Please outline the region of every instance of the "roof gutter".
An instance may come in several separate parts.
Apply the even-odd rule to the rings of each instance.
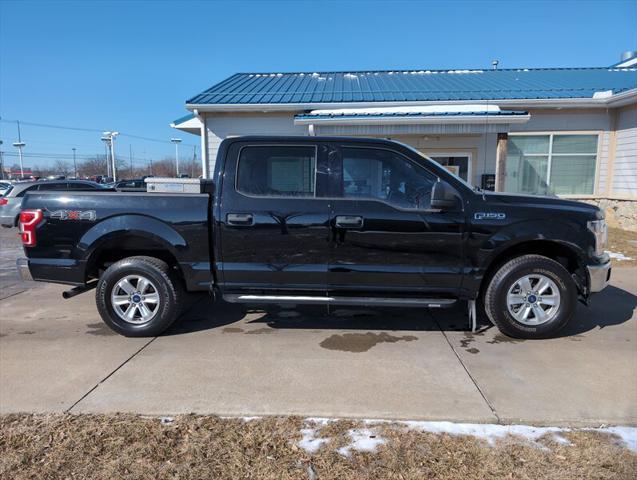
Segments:
[[[346,116],[294,118],[294,125],[316,125],[320,124],[339,125],[395,125],[416,124],[420,125],[427,124],[460,124],[464,125],[469,124],[483,124],[487,121],[497,124],[517,124],[529,122],[530,114],[524,115],[478,115],[470,116],[466,115],[442,116],[374,116],[344,117]]]
[[[491,105],[496,104],[502,107],[535,108],[602,108],[617,107],[637,103],[637,88],[604,98],[589,98],[527,99],[459,100],[425,101],[360,102],[299,103],[271,104],[186,104],[186,109],[192,111],[197,110],[201,113],[214,112],[283,112],[321,109],[352,108],[361,108],[385,106],[389,107],[396,106],[450,105],[464,105],[468,104]]]

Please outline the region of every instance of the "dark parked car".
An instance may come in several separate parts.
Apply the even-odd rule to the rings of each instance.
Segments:
[[[574,314],[578,298],[585,301],[608,284],[612,267],[605,251],[606,227],[602,210],[587,204],[555,198],[491,193],[474,188],[410,147],[390,141],[376,139],[312,137],[244,137],[223,140],[218,151],[213,184],[203,186],[204,194],[126,193],[29,194],[24,200],[20,224],[27,258],[17,261],[23,278],[77,285],[67,296],[96,287],[97,309],[109,327],[126,336],[159,335],[177,319],[184,291],[214,291],[228,301],[255,304],[297,304],[405,306],[425,308],[443,308],[467,300],[473,314],[476,304],[483,306],[488,317],[506,335],[536,339],[556,334]],[[185,191],[176,184],[161,184],[168,191]]]
[[[17,182],[12,185],[11,189],[4,194],[0,199],[0,224],[5,227],[12,227],[17,226],[22,201],[25,194],[40,191],[56,190],[75,191],[90,191],[104,188],[95,182],[78,180],[66,180],[62,181],[54,180],[50,181],[46,180],[45,181],[27,182]]]

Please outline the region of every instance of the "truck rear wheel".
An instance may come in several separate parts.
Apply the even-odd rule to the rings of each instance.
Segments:
[[[513,337],[531,339],[551,337],[566,325],[575,312],[577,301],[577,289],[568,271],[558,262],[540,255],[525,255],[513,259],[502,266],[491,279],[484,296],[484,304],[487,315],[503,334]]]
[[[110,266],[99,279],[96,291],[96,304],[103,321],[114,331],[128,337],[138,337],[157,336],[167,329],[178,317],[181,292],[178,282],[171,274],[169,266],[163,261],[153,257],[139,256],[122,259]]]

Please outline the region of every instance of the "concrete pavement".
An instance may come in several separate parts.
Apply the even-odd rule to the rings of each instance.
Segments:
[[[22,291],[0,301],[0,413],[41,411],[104,412],[124,411],[152,414],[195,412],[231,415],[296,414],[311,416],[426,419],[483,422],[590,425],[603,423],[637,425],[637,269],[615,269],[612,286],[595,298],[591,308],[580,306],[576,318],[560,338],[540,341],[511,340],[486,325],[477,335],[466,332],[467,320],[462,309],[432,312],[417,310],[388,309],[382,311],[338,310],[327,316],[319,307],[264,313],[222,303],[214,305],[204,296],[169,333],[156,339],[127,339],[114,334],[100,322],[91,292],[65,301],[60,297],[64,287],[52,285]]]

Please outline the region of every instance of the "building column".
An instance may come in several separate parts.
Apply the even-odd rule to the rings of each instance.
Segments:
[[[506,170],[507,150],[508,133],[498,133],[497,136],[496,159],[496,167],[495,174],[496,178],[495,185],[495,191],[498,192],[504,191],[505,187]]]

